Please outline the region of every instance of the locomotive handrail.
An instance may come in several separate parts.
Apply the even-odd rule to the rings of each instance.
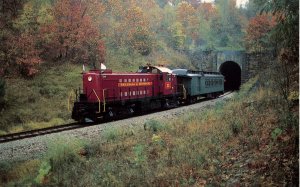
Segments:
[[[187,98],[187,94],[184,84],[182,85],[183,87],[183,99],[186,99]]]
[[[106,89],[103,89],[103,105],[104,109],[103,112],[107,112],[104,110],[106,109],[106,105],[105,92]]]
[[[93,88],[93,91],[97,98],[99,104],[98,109],[98,113],[101,113],[101,103],[99,98],[95,90]]]

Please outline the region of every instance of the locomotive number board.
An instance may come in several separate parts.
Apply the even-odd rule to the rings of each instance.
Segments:
[[[143,86],[152,86],[152,82],[128,82],[126,83],[118,83],[118,87],[128,87]]]

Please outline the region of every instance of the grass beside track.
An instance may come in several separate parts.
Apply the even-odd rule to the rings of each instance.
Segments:
[[[67,104],[68,94],[72,89],[77,88],[81,85],[81,75],[80,77],[81,70],[79,66],[67,64],[69,65],[60,65],[55,68],[42,68],[40,74],[33,79],[29,80],[21,78],[10,78],[6,80],[6,85],[5,106],[0,115],[0,134],[14,133],[28,130],[44,128],[57,125],[64,124],[71,122],[70,117],[70,112],[68,112]]]

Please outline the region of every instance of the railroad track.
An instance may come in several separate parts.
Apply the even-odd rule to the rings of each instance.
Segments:
[[[72,124],[68,124],[57,126],[40,129],[33,130],[22,132],[10,134],[0,136],[0,143],[8,142],[22,139],[27,138],[48,134],[70,130],[83,127],[85,126],[78,124],[80,123],[70,123]]]
[[[133,116],[121,117],[117,119],[113,119],[105,120],[101,122],[95,123],[94,122],[82,124],[76,122],[74,123],[66,124],[58,126],[50,127],[41,129],[37,129],[28,131],[10,134],[0,136],[0,143],[8,142],[12,141],[19,140],[27,138],[49,134],[65,131],[70,130],[81,128],[98,124],[100,124],[111,121],[126,119],[127,118],[136,116],[138,115],[131,115]],[[221,98],[232,93],[231,91],[223,94],[216,98]],[[145,113],[148,114],[149,114],[161,111],[163,110],[154,110],[156,111],[152,111]],[[205,99],[199,101],[201,102],[209,100],[210,99],[205,98]],[[192,103],[195,104],[197,103]]]

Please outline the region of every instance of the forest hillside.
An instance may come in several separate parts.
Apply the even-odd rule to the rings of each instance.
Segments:
[[[0,134],[25,130],[40,127],[51,126],[56,124],[67,123],[70,119],[67,102],[69,92],[81,86],[80,74],[84,65],[89,68],[98,67],[101,62],[114,71],[130,71],[135,72],[140,65],[150,64],[167,66],[171,68],[182,68],[197,69],[197,54],[202,51],[223,50],[242,50],[257,51],[273,49],[269,32],[276,24],[275,17],[268,13],[259,14],[259,6],[250,0],[245,7],[237,7],[235,0],[216,1],[211,3],[207,3],[199,1],[182,1],[160,0],[142,1],[62,0],[19,0],[15,1],[3,0],[0,4],[0,38],[1,42],[0,51]]]

